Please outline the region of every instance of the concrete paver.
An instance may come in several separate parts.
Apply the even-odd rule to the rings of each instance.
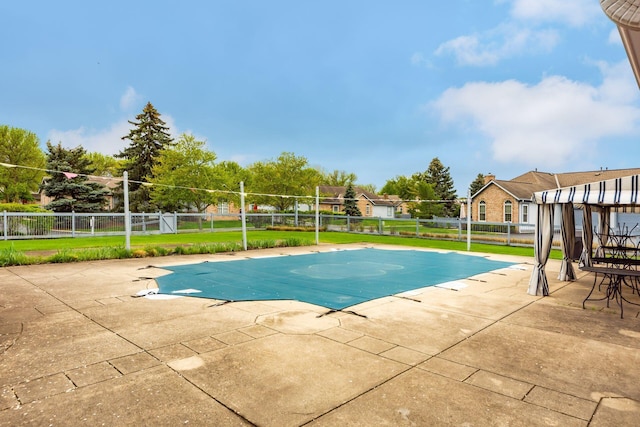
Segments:
[[[426,288],[349,307],[350,312],[328,313],[328,309],[295,301],[263,301],[231,303],[190,297],[166,300],[133,297],[140,290],[156,287],[153,278],[167,273],[158,266],[236,259],[225,254],[0,268],[0,426],[29,425],[258,425],[262,426],[339,425],[609,426],[636,425],[640,412],[640,308],[627,304],[622,320],[617,305],[591,301],[583,311],[582,302],[593,282],[592,276],[578,271],[578,281],[558,282],[559,262],[551,261],[547,267],[552,295],[544,298],[526,295],[533,259],[490,255],[489,258],[518,262],[517,266],[463,280],[459,290]],[[328,246],[263,251],[246,257],[334,249]],[[640,304],[640,296],[628,292],[625,297]]]

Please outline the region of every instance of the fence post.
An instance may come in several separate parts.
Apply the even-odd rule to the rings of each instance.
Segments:
[[[471,211],[472,213],[471,206],[472,202],[471,195],[471,190],[469,189],[468,188],[467,201],[467,251],[470,251],[471,245]]]
[[[379,217],[378,230],[379,234],[381,234],[382,236],[384,229],[383,231],[383,227],[384,225],[381,217]]]
[[[176,211],[174,211],[174,234],[177,234],[178,232],[178,216]]]
[[[511,229],[510,222],[507,222],[507,246],[510,246],[510,233]]]
[[[72,237],[75,237],[76,224],[75,217],[75,211],[72,211]]]
[[[3,230],[4,240],[7,240],[8,238],[8,219],[7,212],[5,209],[3,212]]]
[[[416,218],[416,237],[419,237],[419,218]]]
[[[92,216],[90,220],[91,235],[93,236],[95,233],[95,216]]]
[[[128,171],[123,171],[123,192],[124,210],[123,215],[124,219],[125,235],[125,248],[128,252],[131,248],[130,242],[131,232],[131,219],[129,205],[129,194],[128,175]]]
[[[316,245],[319,245],[319,229],[320,223],[319,225],[320,220],[319,207],[319,186],[316,186],[315,209],[315,233]]]
[[[457,219],[458,225],[458,240],[461,241],[462,239],[462,219],[460,218]]]
[[[241,213],[242,233],[243,248],[246,252],[248,248],[247,238],[246,217],[246,206],[245,202],[244,183],[242,180],[240,183]]]

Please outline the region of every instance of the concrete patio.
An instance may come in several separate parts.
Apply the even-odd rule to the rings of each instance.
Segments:
[[[560,263],[551,260],[547,267],[552,296],[541,298],[526,293],[534,259],[488,255],[492,259],[517,262],[517,267],[482,274],[463,281],[468,286],[457,291],[430,287],[349,307],[354,311],[326,314],[325,308],[294,301],[264,301],[227,303],[190,297],[162,300],[132,297],[141,290],[156,287],[153,278],[168,273],[156,267],[221,259],[330,250],[336,246],[324,246],[201,256],[154,258],[0,268],[0,425],[150,425],[367,426],[384,425],[405,426],[457,425],[466,426],[637,426],[640,419],[640,306],[625,304],[623,320],[615,303],[589,302],[585,310],[581,303],[593,284],[593,276],[579,271],[576,282],[557,282]],[[629,291],[624,296],[640,304],[640,298]]]

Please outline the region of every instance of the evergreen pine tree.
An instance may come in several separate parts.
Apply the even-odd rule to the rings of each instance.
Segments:
[[[129,140],[131,144],[114,157],[125,159],[120,168],[120,172],[128,171],[129,187],[129,207],[131,212],[149,212],[155,210],[155,206],[150,202],[150,193],[148,187],[142,184],[149,181],[153,176],[153,168],[157,161],[160,151],[172,145],[173,141],[168,132],[168,128],[153,105],[149,102],[144,108],[142,113],[136,116],[136,121],[129,121],[134,127],[127,136],[122,137],[123,140]],[[119,187],[117,209],[123,209],[122,186]]]
[[[347,216],[351,216],[358,217],[362,216],[362,215],[357,205],[356,193],[353,186],[350,182],[345,190],[344,199],[344,211]]]
[[[484,179],[484,175],[480,173],[479,173],[472,183],[471,183],[469,188],[472,196],[480,190],[485,184]]]
[[[102,183],[88,182],[87,175],[94,172],[90,165],[90,161],[85,155],[85,150],[80,146],[73,149],[64,149],[59,142],[56,146],[47,141],[47,169],[64,173],[54,173],[43,186],[45,195],[54,199],[45,207],[56,212],[97,212],[102,210],[107,203],[106,196],[108,192]]]
[[[423,175],[426,182],[432,184],[437,198],[446,202],[443,203],[443,214],[448,217],[454,216],[458,213],[459,209],[455,202],[456,196],[453,180],[450,174],[450,168],[443,165],[437,157],[431,161],[427,170]]]

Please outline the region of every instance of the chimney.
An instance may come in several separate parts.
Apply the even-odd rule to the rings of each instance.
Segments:
[[[484,176],[484,183],[485,185],[494,180],[495,180],[496,176],[490,173],[485,175]]]

